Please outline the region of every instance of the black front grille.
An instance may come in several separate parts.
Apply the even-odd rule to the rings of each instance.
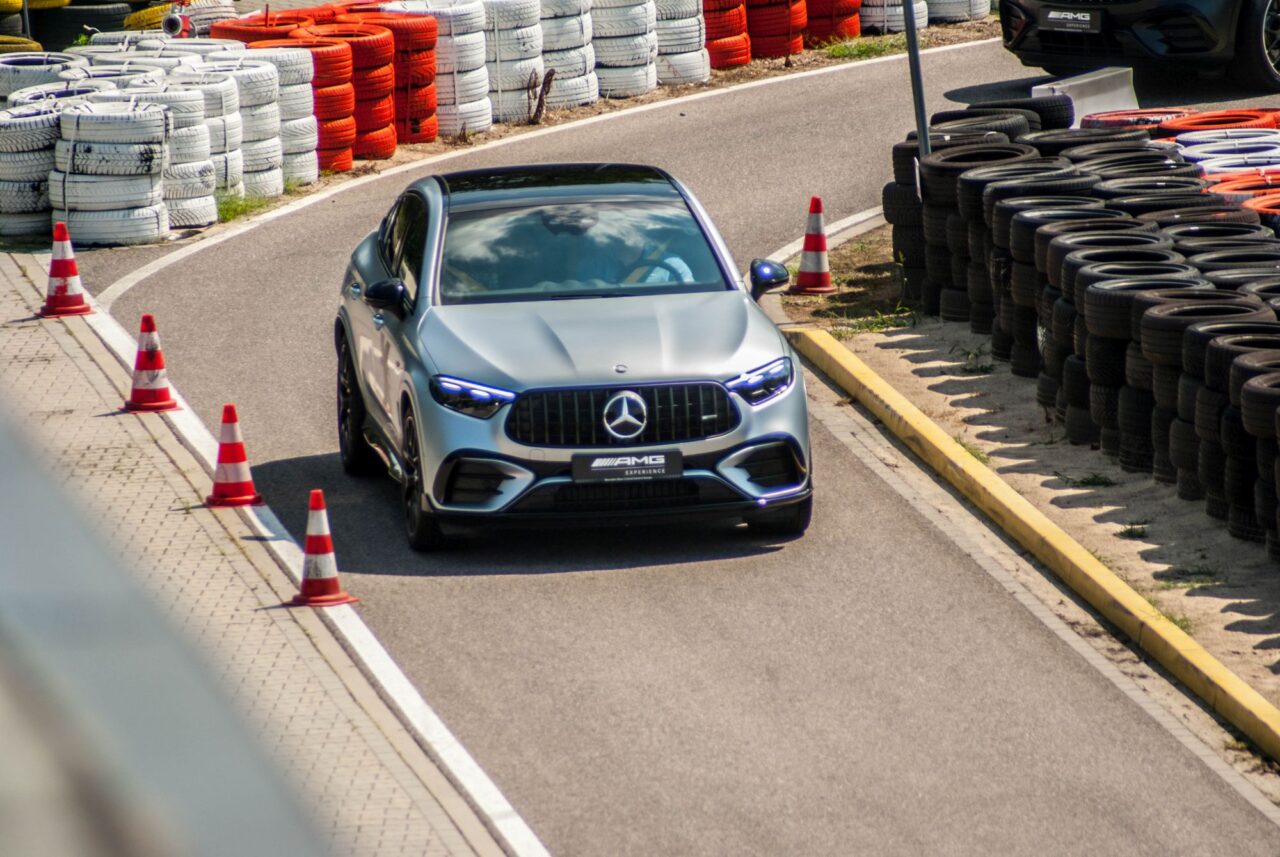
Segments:
[[[452,505],[485,503],[491,500],[500,493],[502,483],[512,478],[489,462],[464,460],[455,463],[451,469],[446,483],[445,502]]]
[[[739,414],[724,386],[711,382],[530,392],[520,395],[513,405],[506,423],[507,434],[512,440],[525,445],[547,447],[578,447],[640,446],[693,441],[725,433],[739,425]],[[618,440],[605,430],[604,407],[611,397],[624,390],[635,392],[645,401],[648,421],[640,435],[630,440]]]
[[[782,443],[762,447],[751,453],[740,465],[746,471],[750,480],[758,486],[767,489],[800,484],[802,479],[796,458],[790,447]]]
[[[1202,19],[1190,16],[1174,16],[1159,22],[1156,26],[1169,53],[1200,53],[1213,49],[1216,39],[1207,29]]]
[[[1046,31],[1042,29],[1039,33],[1040,49],[1046,53],[1071,54],[1081,56],[1105,56],[1120,53],[1123,49],[1118,40],[1107,32],[1096,34]]]

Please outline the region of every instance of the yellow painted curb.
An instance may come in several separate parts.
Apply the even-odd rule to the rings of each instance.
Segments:
[[[1280,761],[1280,711],[1174,624],[986,466],[979,462],[923,413],[829,334],[815,328],[800,326],[782,329],[795,348],[863,405],[913,451],[1003,529],[1214,710],[1243,732],[1269,756]]]

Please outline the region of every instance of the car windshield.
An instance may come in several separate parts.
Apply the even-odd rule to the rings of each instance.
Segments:
[[[700,227],[683,202],[649,199],[633,201],[584,201],[450,213],[439,276],[441,302],[445,304],[598,298],[716,291],[730,288]]]

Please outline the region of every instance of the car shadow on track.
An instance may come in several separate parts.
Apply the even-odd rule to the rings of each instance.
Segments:
[[[431,576],[532,574],[633,569],[648,566],[674,565],[766,555],[780,550],[784,541],[752,535],[732,521],[680,525],[595,528],[504,529],[460,540],[454,548],[433,554],[419,554],[409,549],[403,529],[398,486],[388,477],[354,478],[343,473],[336,453],[272,461],[253,467],[254,483],[293,537],[301,542],[305,534],[308,491],[323,488],[340,571],[355,574]]]

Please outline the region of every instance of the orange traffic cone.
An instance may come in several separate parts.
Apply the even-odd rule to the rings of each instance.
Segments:
[[[821,197],[815,196],[811,198],[808,221],[802,250],[800,268],[791,293],[813,295],[834,293],[836,289],[832,286],[828,261],[827,244],[823,215],[823,206]]]
[[[130,395],[124,406],[126,410],[155,412],[176,410],[180,407],[173,397],[168,382],[164,359],[154,317],[150,314],[142,314],[140,332]]]
[[[319,607],[353,603],[359,600],[342,590],[340,585],[324,499],[323,490],[311,490],[305,544],[304,570],[299,593],[289,602],[295,606],[308,606]]]
[[[54,224],[52,255],[49,272],[46,301],[40,310],[40,315],[46,317],[57,317],[88,314],[94,311],[86,301],[68,230],[64,222],[58,222]]]
[[[225,404],[222,417],[217,463],[212,492],[206,499],[207,505],[214,507],[257,505],[263,502],[253,483],[239,426],[237,412],[234,404]]]

